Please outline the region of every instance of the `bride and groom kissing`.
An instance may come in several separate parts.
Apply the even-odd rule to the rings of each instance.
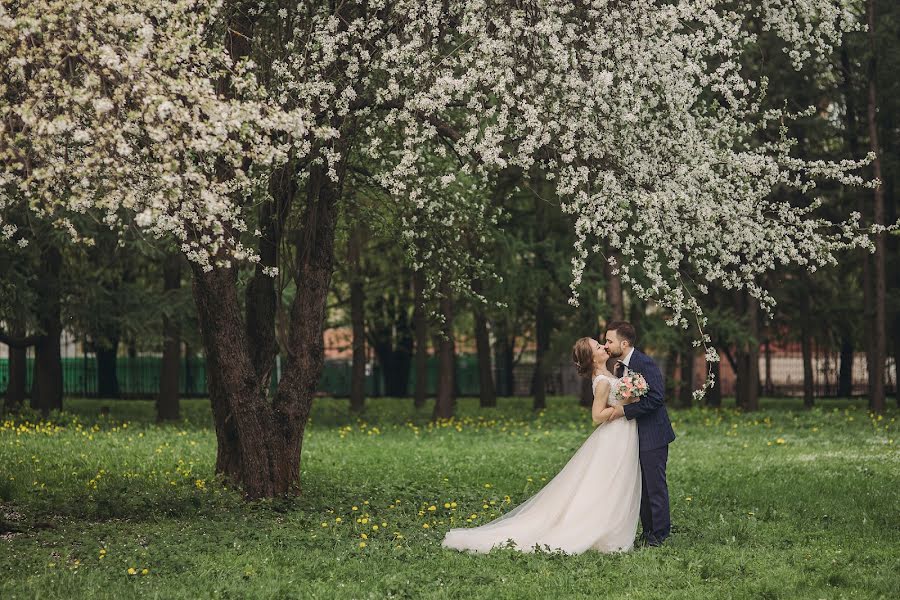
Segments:
[[[634,546],[639,519],[642,527],[639,545],[658,546],[669,536],[671,527],[666,472],[668,444],[676,438],[663,400],[664,382],[660,369],[650,357],[635,348],[636,332],[631,323],[616,321],[607,326],[604,344],[586,336],[574,344],[572,356],[579,375],[591,378],[593,391],[592,420],[597,427],[556,476],[536,494],[504,515],[482,526],[448,530],[441,545],[447,548],[485,553],[496,547],[512,547],[527,552],[537,549],[577,554],[590,550],[605,552],[628,551]],[[641,379],[647,383],[645,393],[640,396],[632,392],[631,380]]]

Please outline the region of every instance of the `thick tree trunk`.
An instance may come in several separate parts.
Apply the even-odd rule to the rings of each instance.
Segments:
[[[455,347],[453,335],[453,304],[450,295],[450,289],[448,285],[443,285],[441,291],[440,307],[444,320],[442,327],[442,334],[438,343],[439,367],[437,394],[433,415],[434,419],[448,419],[454,415],[455,401],[454,393],[455,387],[454,377],[455,371]]]
[[[321,375],[324,359],[323,329],[326,303],[333,267],[334,236],[338,190],[320,166],[313,166],[307,181],[307,206],[301,221],[305,225],[297,237],[295,281],[300,282],[291,309],[286,366],[273,400],[268,399],[269,368],[262,364],[254,365],[253,357],[268,357],[252,343],[268,343],[265,335],[250,338],[243,326],[237,294],[236,275],[234,269],[218,268],[206,273],[193,263],[194,279],[193,287],[207,358],[207,374],[218,444],[216,470],[241,488],[248,498],[269,497],[300,492],[299,470],[302,441],[314,393]],[[266,332],[275,323],[272,312],[272,321],[264,323]]]
[[[414,311],[413,315],[415,335],[415,376],[414,407],[418,409],[423,407],[427,396],[428,374],[427,370],[428,350],[428,323],[424,301],[424,276],[422,271],[416,271],[413,275],[414,297]]]
[[[844,337],[841,342],[839,374],[837,396],[847,398],[852,396],[852,379],[853,373],[854,351],[853,345],[851,341],[848,337]]]
[[[353,223],[348,242],[348,253],[350,277],[350,293],[352,336],[352,362],[350,400],[350,408],[352,412],[359,413],[363,411],[365,403],[365,385],[366,369],[365,322],[364,291],[361,260],[362,236],[362,231],[359,223]]]
[[[207,273],[193,264],[194,278],[193,288],[207,357],[207,377],[218,443],[216,471],[243,489],[247,496],[253,498],[274,496],[291,492],[299,482],[299,443],[290,444],[294,435],[285,439],[274,426],[275,414],[267,397],[266,386],[261,385],[251,360],[237,297],[236,272],[232,269],[218,268]]]
[[[474,309],[474,324],[479,376],[479,396],[481,408],[497,406],[497,397],[494,384],[489,332],[483,306],[477,305]],[[473,285],[474,292],[481,294],[481,282],[476,281]]]
[[[536,342],[536,357],[532,383],[533,403],[532,409],[536,411],[546,408],[546,355],[549,348],[551,324],[551,316],[546,302],[547,295],[545,291],[538,296],[535,314]]]
[[[871,365],[870,394],[869,409],[875,412],[884,412],[886,406],[885,389],[885,368],[887,348],[886,331],[886,234],[882,232],[875,235],[875,253],[872,260],[873,322],[872,356],[868,359]],[[875,0],[868,0],[867,5],[868,38],[869,42],[868,95],[867,117],[870,145],[870,150],[875,156],[873,163],[873,176],[882,181],[881,158],[882,153],[879,144],[877,113],[876,59],[877,55],[875,44],[876,29]],[[882,182],[874,191],[873,224],[882,226],[885,221],[885,205],[884,186]]]
[[[97,367],[98,397],[114,399],[120,396],[118,381],[117,366],[117,359],[119,343],[119,339],[109,339],[95,344]]]
[[[163,318],[163,351],[160,376],[160,388],[156,403],[158,421],[174,421],[180,419],[179,380],[181,339],[179,326],[177,321],[164,313]],[[181,275],[182,257],[178,254],[168,254],[165,259],[163,267],[164,292],[169,293],[173,292],[181,287]]]
[[[60,282],[59,277],[62,265],[62,255],[58,248],[50,246],[43,249],[41,265],[36,286],[38,324],[41,334],[35,345],[35,355],[31,401],[32,408],[39,411],[45,416],[52,410],[62,410],[63,379],[60,344],[60,339],[62,332],[61,315]]]
[[[737,295],[738,314],[744,314],[747,325],[747,340],[739,344],[736,354],[737,371],[736,376],[736,404],[745,411],[755,411],[759,409],[759,339],[758,306],[756,300],[745,291],[739,291]]]

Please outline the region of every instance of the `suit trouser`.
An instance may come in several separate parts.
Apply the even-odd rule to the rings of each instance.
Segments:
[[[670,517],[669,498],[666,480],[666,468],[668,453],[668,445],[659,448],[639,452],[639,460],[641,468],[642,484],[642,494],[640,510],[640,516],[643,530],[642,537],[650,543],[662,542],[670,533],[671,528]]]

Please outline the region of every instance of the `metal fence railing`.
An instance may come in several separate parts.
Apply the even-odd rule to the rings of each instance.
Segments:
[[[160,385],[161,357],[157,356],[118,357],[116,368],[119,395],[124,398],[145,398],[154,397],[159,393]],[[89,354],[82,357],[62,358],[64,394],[68,396],[93,397],[98,396],[98,368],[95,356]],[[341,397],[350,396],[352,365],[349,360],[326,360],[318,388],[320,394]],[[179,392],[184,397],[207,396],[206,366],[205,358],[198,356],[182,360],[179,376]],[[461,395],[477,395],[479,391],[478,365],[475,356],[461,355],[457,357],[457,386]],[[382,396],[385,392],[384,377],[378,363],[367,365],[366,382],[366,395],[371,396]],[[438,378],[438,366],[435,357],[429,357],[427,368],[428,395],[435,394]],[[0,357],[0,394],[5,392],[9,378],[9,360]],[[26,360],[26,393],[30,393],[33,381],[33,358],[29,356]],[[409,395],[413,393],[415,382],[415,371],[411,368],[408,387]],[[273,387],[280,376],[280,365],[276,365],[273,375]]]

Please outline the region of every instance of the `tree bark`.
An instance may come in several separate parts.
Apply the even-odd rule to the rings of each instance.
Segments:
[[[450,295],[450,285],[443,284],[441,291],[440,308],[444,319],[439,344],[439,368],[437,394],[434,410],[433,419],[447,419],[453,417],[455,400],[454,394],[455,384],[454,379],[455,347],[453,335],[453,304]]]
[[[42,260],[36,285],[38,329],[42,332],[35,344],[35,355],[31,401],[31,408],[40,411],[46,418],[50,410],[62,410],[63,380],[60,345],[60,337],[62,333],[60,275],[62,264],[62,256],[60,250],[52,245],[42,249]]]
[[[605,288],[607,303],[609,305],[610,313],[608,321],[619,321],[624,319],[624,300],[623,289],[620,275],[617,270],[620,262],[618,254],[610,252],[607,245],[607,252],[610,257],[616,260],[616,266],[615,270],[608,260],[604,262]]]
[[[744,313],[746,319],[747,329],[747,339],[738,346],[736,360],[737,365],[736,380],[736,405],[745,411],[754,411],[759,410],[759,339],[758,306],[756,300],[750,296],[748,292],[742,290],[737,293],[737,300],[738,314]]]
[[[8,378],[4,401],[4,411],[8,414],[18,413],[25,402],[27,382],[27,349],[23,346],[11,346],[9,348],[8,370]],[[13,337],[21,338],[25,336],[25,328],[14,322],[10,326],[10,332]]]
[[[837,395],[840,397],[848,398],[852,396],[852,379],[853,373],[854,351],[852,342],[848,337],[844,337],[841,342],[840,356],[839,377]]]
[[[804,396],[804,407],[808,409],[813,407],[814,403],[814,379],[811,341],[809,329],[805,326],[801,328],[801,345],[804,380],[803,386]]]
[[[870,395],[869,404],[870,410],[880,413],[884,412],[886,406],[885,389],[885,368],[887,347],[886,332],[886,272],[885,259],[886,247],[885,232],[875,234],[875,250],[872,267],[874,312],[872,350],[870,374]],[[881,159],[881,151],[878,138],[876,65],[877,55],[875,43],[876,28],[875,7],[875,0],[868,0],[867,5],[868,38],[870,55],[867,75],[868,85],[868,98],[867,117],[870,146],[870,150],[875,156],[873,163],[873,175],[877,180],[882,180]],[[882,181],[874,190],[873,225],[885,225],[885,206],[884,185]]]
[[[307,182],[307,205],[301,220],[303,227],[296,237],[296,270],[292,276],[299,285],[291,309],[285,370],[273,399],[269,399],[267,369],[259,369],[252,358],[267,356],[252,348],[239,310],[236,269],[220,267],[207,272],[193,263],[193,289],[207,357],[207,375],[218,444],[216,471],[242,488],[248,498],[270,497],[300,492],[299,470],[302,441],[314,394],[320,378],[324,361],[323,330],[326,304],[333,268],[334,236],[340,187],[330,180],[322,165],[312,165]]]
[[[481,408],[497,406],[497,397],[494,384],[489,333],[483,306],[479,304],[474,307],[474,324],[479,374],[479,399]],[[473,290],[480,295],[483,291],[480,280],[473,283]]]
[[[428,375],[427,371],[428,349],[428,323],[424,301],[424,275],[420,270],[413,273],[414,301],[414,311],[413,315],[415,335],[415,375],[414,408],[419,409],[424,406],[427,395]]]
[[[352,368],[351,375],[350,408],[353,413],[360,413],[364,410],[365,402],[366,355],[365,336],[365,301],[361,261],[362,235],[361,226],[357,223],[352,223],[348,243],[348,253],[350,277],[350,293],[352,336]]]
[[[97,372],[98,398],[109,398],[114,399],[120,397],[117,372],[117,358],[119,343],[119,339],[113,338],[114,339],[103,340],[94,344],[97,362]]]
[[[681,360],[680,405],[683,408],[690,408],[692,405],[694,386],[693,382],[694,378],[694,349],[689,341],[680,355]]]
[[[764,341],[764,362],[765,366],[764,383],[763,387],[764,393],[770,396],[774,394],[774,385],[772,377],[772,359],[771,342],[768,336]]]
[[[708,407],[715,408],[720,408],[722,404],[721,362],[719,361],[710,363],[710,367],[714,380],[714,384],[706,393],[706,403]]]
[[[174,421],[180,419],[179,381],[181,340],[178,321],[167,314],[163,314],[163,351],[160,376],[160,388],[156,403],[158,421]],[[182,258],[179,254],[171,253],[166,256],[163,267],[164,293],[170,293],[181,288],[181,274]]]
[[[551,324],[549,311],[546,298],[547,294],[545,289],[538,295],[535,313],[536,345],[536,358],[532,382],[533,404],[532,408],[536,411],[546,408],[546,355],[549,348]]]
[[[496,379],[499,396],[511,396],[515,394],[514,361],[514,338],[511,334],[508,322],[502,318],[495,321],[495,361]]]

